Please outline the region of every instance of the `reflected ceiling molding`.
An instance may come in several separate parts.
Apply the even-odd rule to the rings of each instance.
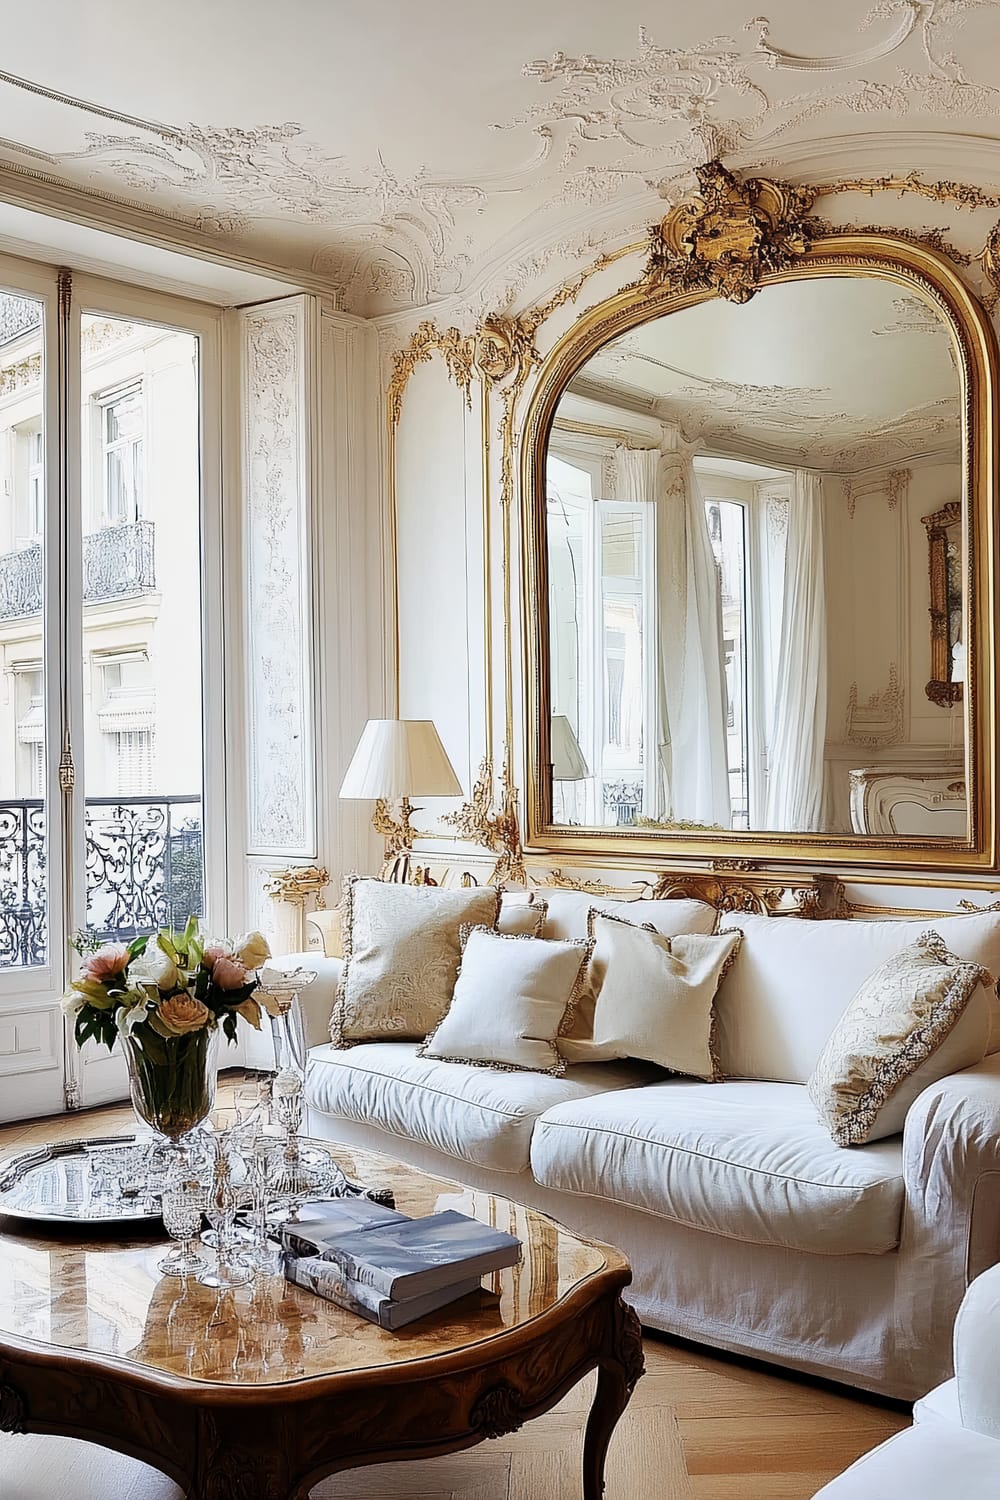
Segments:
[[[869,494],[884,494],[889,511],[895,511],[902,501],[904,507],[912,472],[911,468],[899,468],[884,473],[864,476],[848,475],[842,479],[843,492],[849,518],[854,519],[858,499]]]
[[[851,685],[845,717],[844,742],[870,749],[887,748],[903,740],[905,730],[904,713],[904,690],[900,682],[897,662],[890,662],[888,686],[871,694],[863,704],[859,702],[858,686],[856,682]]]

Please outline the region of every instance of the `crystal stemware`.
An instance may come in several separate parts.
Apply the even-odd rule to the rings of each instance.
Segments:
[[[254,1243],[245,1253],[247,1260],[258,1269],[266,1271],[274,1269],[274,1254],[268,1241],[267,1216],[269,1179],[276,1156],[284,1144],[283,1132],[275,1127],[263,1126],[255,1135],[247,1150],[247,1163],[252,1193],[252,1224],[254,1232]]]
[[[161,1196],[161,1210],[164,1226],[170,1236],[180,1242],[177,1249],[157,1263],[157,1268],[161,1274],[187,1276],[206,1270],[206,1263],[195,1247],[205,1205],[205,1190],[199,1182],[190,1180],[178,1180],[166,1184]]]
[[[217,1257],[216,1266],[202,1272],[198,1279],[204,1285],[220,1289],[244,1285],[253,1278],[253,1270],[236,1254],[241,1236],[235,1223],[238,1204],[238,1193],[232,1177],[229,1134],[225,1129],[216,1128],[212,1136],[214,1150],[210,1185],[208,1190],[207,1213]]]

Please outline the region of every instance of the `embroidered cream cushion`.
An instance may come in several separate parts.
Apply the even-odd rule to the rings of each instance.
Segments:
[[[714,933],[719,921],[719,912],[709,904],[697,900],[682,898],[618,900],[593,895],[575,890],[553,889],[546,892],[548,908],[541,935],[546,938],[573,938],[590,936],[590,913],[595,910],[608,915],[617,915],[636,925],[649,925],[662,935],[670,937],[684,933]],[[573,1021],[568,1025],[567,1036],[585,1042],[591,1038],[595,998],[589,975],[585,980]]]
[[[504,935],[475,927],[467,932],[459,975],[448,1014],[419,1050],[423,1056],[480,1066],[561,1074],[567,1065],[555,1043],[568,1012],[572,1010],[591,951],[590,940],[551,940]]]
[[[714,1081],[720,1076],[714,1046],[713,1005],[721,980],[738,953],[742,936],[737,932],[716,936],[695,933],[664,936],[651,927],[634,925],[622,918],[592,911],[590,921],[594,947],[588,979],[595,999],[591,1037],[584,1041],[570,1036],[560,1041],[560,1049],[571,1062],[593,1062],[629,1058],[645,1060],[672,1071]]]
[[[807,1085],[809,1095],[836,1143],[843,1146],[857,1145],[901,1132],[908,1108],[920,1092],[935,1080],[979,1062],[986,1053],[991,1021],[993,976],[978,964],[963,961],[953,954],[937,932],[929,930],[880,965],[862,984],[825,1045]]]
[[[536,898],[533,893],[512,895],[504,892],[498,925],[498,931],[504,935],[540,937],[547,913],[547,903],[543,900]]]
[[[344,966],[331,1021],[331,1039],[338,1048],[377,1039],[422,1040],[439,1023],[451,1000],[460,959],[460,928],[467,922],[496,927],[501,897],[492,886],[453,890],[383,882],[374,878],[350,877],[345,883],[343,936]]]

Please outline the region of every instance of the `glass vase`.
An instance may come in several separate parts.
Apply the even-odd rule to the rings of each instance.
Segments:
[[[217,1067],[217,1031],[204,1028],[176,1037],[164,1037],[147,1022],[142,1022],[121,1038],[128,1069],[131,1101],[138,1120],[166,1141],[174,1144],[206,1119],[214,1107]]]

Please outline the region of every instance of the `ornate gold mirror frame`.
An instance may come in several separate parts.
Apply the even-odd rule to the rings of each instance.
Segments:
[[[997,715],[995,683],[996,403],[998,366],[996,340],[984,309],[939,250],[916,239],[881,231],[838,232],[809,215],[813,193],[753,178],[739,183],[716,162],[699,169],[700,193],[678,204],[651,232],[645,275],[586,313],[556,344],[542,364],[525,419],[522,438],[527,765],[525,853],[626,862],[751,859],[878,869],[890,874],[916,870],[980,875],[997,870],[996,765]],[[966,566],[964,637],[967,643],[969,838],[948,840],[818,834],[644,830],[557,825],[552,822],[548,602],[545,468],[548,440],[557,403],[569,382],[593,353],[612,339],[649,320],[717,296],[744,303],[767,284],[829,276],[878,276],[932,300],[954,332],[961,369],[964,414],[963,453],[966,496],[963,519]]]

